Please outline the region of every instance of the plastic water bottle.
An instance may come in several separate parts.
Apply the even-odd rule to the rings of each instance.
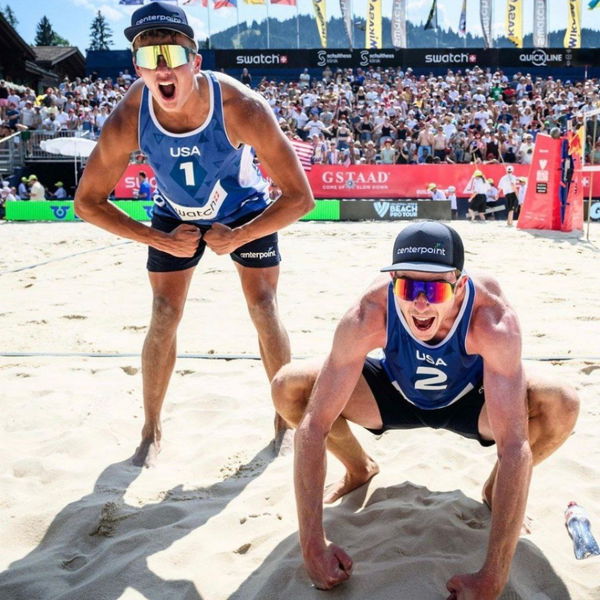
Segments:
[[[572,500],[568,505],[565,514],[566,527],[573,541],[575,557],[579,560],[595,555],[600,555],[600,549],[591,531],[591,527],[589,517],[586,511],[579,505]]]

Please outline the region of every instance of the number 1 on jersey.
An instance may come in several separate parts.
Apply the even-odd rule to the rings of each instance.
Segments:
[[[193,162],[189,161],[180,164],[179,168],[184,171],[185,181],[185,185],[190,187],[195,185],[194,173]]]

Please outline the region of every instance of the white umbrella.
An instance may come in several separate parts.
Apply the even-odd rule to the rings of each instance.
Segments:
[[[89,157],[97,142],[89,139],[78,137],[57,137],[41,141],[40,148],[48,153],[74,157],[75,177],[75,183],[77,186],[77,158]]]

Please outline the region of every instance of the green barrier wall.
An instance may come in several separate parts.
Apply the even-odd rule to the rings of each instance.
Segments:
[[[12,221],[79,221],[80,219],[75,215],[72,200],[57,201],[52,199],[47,201],[15,201],[6,203],[6,219]],[[340,200],[317,200],[315,208],[300,220],[339,220],[340,212]],[[117,200],[113,203],[135,220],[144,221],[150,220],[153,203],[149,202],[130,200]]]

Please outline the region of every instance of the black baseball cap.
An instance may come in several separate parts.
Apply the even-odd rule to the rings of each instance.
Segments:
[[[426,221],[411,224],[405,227],[396,237],[393,251],[392,264],[380,270],[384,272],[393,271],[419,271],[437,273],[449,272],[455,270],[463,271],[464,262],[464,248],[461,238],[455,230],[444,224],[433,221]]]
[[[124,30],[125,37],[131,42],[142,32],[153,29],[167,29],[179,32],[194,40],[194,30],[189,26],[185,12],[181,8],[176,5],[170,4],[163,2],[149,2],[133,12],[131,19],[131,26]]]

